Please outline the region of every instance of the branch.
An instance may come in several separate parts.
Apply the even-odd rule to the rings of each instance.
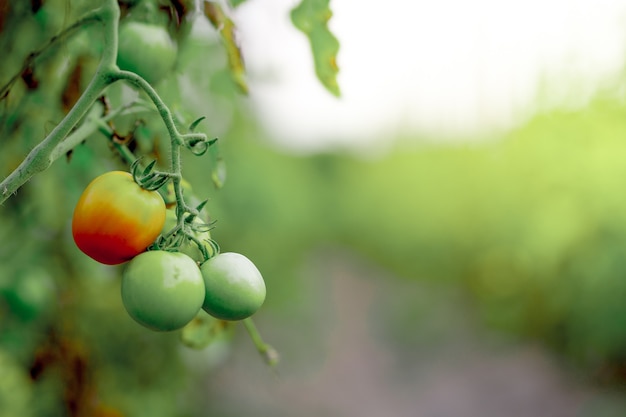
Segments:
[[[113,82],[111,74],[117,71],[116,61],[117,53],[119,9],[116,0],[108,0],[103,6],[87,15],[77,23],[71,26],[72,29],[91,21],[98,21],[103,25],[104,45],[104,50],[98,67],[94,76],[85,90],[74,106],[63,119],[42,142],[35,146],[18,167],[0,183],[0,204],[3,203],[34,175],[45,170],[59,157],[70,149],[69,144],[61,144],[89,110],[107,86]],[[52,44],[58,36],[50,40],[48,45]],[[67,28],[63,35],[69,33]]]
[[[56,35],[49,39],[45,45],[39,49],[30,53],[26,58],[21,68],[0,90],[0,97],[5,98],[12,86],[22,75],[26,70],[33,66],[34,61],[45,51],[56,43],[64,40],[72,34],[77,29],[81,28],[86,25],[99,20],[98,14],[99,10],[95,10],[85,15],[74,23]]]
[[[186,212],[195,213],[196,211],[193,207],[189,207],[184,200],[181,182],[182,181],[180,147],[186,144],[188,139],[196,139],[199,141],[207,142],[207,138],[205,134],[201,133],[193,133],[181,134],[175,124],[171,111],[161,98],[156,91],[145,79],[133,72],[118,70],[111,74],[113,80],[124,80],[145,92],[154,104],[168,131],[171,142],[171,162],[170,171],[167,175],[172,179],[177,205],[176,203],[177,226],[184,228],[184,216]]]

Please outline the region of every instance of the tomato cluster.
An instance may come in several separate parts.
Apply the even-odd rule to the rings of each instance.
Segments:
[[[122,275],[121,290],[122,301],[128,313],[134,320],[148,328],[160,331],[170,331],[182,328],[192,320],[201,309],[220,320],[241,320],[254,314],[264,302],[266,291],[264,280],[255,265],[245,256],[235,253],[218,253],[216,246],[211,244],[210,233],[197,217],[189,218],[189,232],[181,232],[174,210],[168,210],[159,192],[144,190],[128,172],[113,171],[100,175],[87,186],[77,203],[72,220],[72,231],[75,242],[79,249],[98,262],[113,265],[127,262]],[[174,247],[153,248],[160,235],[178,243]]]

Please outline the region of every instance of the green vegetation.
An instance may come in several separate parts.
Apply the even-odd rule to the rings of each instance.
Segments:
[[[12,1],[0,6],[0,49],[10,56],[0,68],[0,173],[9,178],[0,217],[0,416],[187,416],[208,400],[196,398],[198,384],[205,383],[235,345],[238,328],[247,329],[264,360],[273,366],[278,359],[250,320],[241,325],[206,315],[198,298],[175,324],[158,309],[145,313],[153,300],[173,291],[152,285],[150,295],[135,280],[155,266],[148,261],[131,274],[127,297],[139,288],[142,297],[126,305],[135,317],[160,330],[178,328],[193,318],[181,331],[153,332],[132,320],[120,295],[125,266],[102,265],[79,251],[72,235],[72,216],[79,198],[92,179],[112,170],[127,171],[136,156],[154,161],[168,183],[159,189],[169,208],[168,225],[156,243],[179,248],[190,271],[218,254],[235,251],[253,259],[245,304],[224,306],[218,297],[209,301],[228,318],[241,318],[255,312],[262,317],[286,317],[302,322],[299,332],[283,339],[303,344],[318,336],[312,323],[326,319],[318,305],[314,317],[303,318],[302,304],[314,303],[314,279],[301,271],[313,252],[347,250],[395,277],[385,284],[397,288],[430,284],[462,293],[485,325],[516,341],[538,340],[570,365],[592,377],[604,375],[620,390],[626,358],[626,211],[626,107],[619,98],[603,95],[583,110],[545,113],[497,141],[439,145],[414,138],[384,138],[399,144],[387,154],[368,160],[342,152],[297,157],[276,149],[249,112],[243,93],[249,88],[231,20],[217,3],[208,3],[195,15],[187,1],[163,1],[172,7],[156,7],[151,0],[119,2],[121,18],[146,22],[167,32],[168,54],[165,68],[147,67],[153,86],[132,73],[111,66],[99,67],[103,55],[114,61],[99,25],[108,15],[88,14],[93,2],[50,0],[43,2]],[[338,95],[336,58],[338,44],[325,25],[331,16],[327,1],[305,0],[290,17],[310,39],[318,76],[329,91]],[[16,169],[45,137],[61,141],[46,153],[51,165],[35,175]],[[438,314],[437,301],[415,297],[409,290],[396,302],[423,314]],[[406,324],[391,311],[384,329],[399,344],[405,341]],[[203,365],[196,368],[184,360],[192,349],[202,352]],[[91,102],[80,101],[91,80],[100,73]],[[174,309],[190,295],[184,288],[173,300]],[[85,111],[68,125],[66,115],[77,108]],[[217,284],[228,284],[230,277],[225,273]],[[259,270],[268,288],[260,290]],[[146,171],[143,179],[161,184]]]
[[[277,294],[289,297],[290,290],[280,291],[289,275],[284,273],[284,261],[296,264],[307,250],[325,245],[350,247],[408,280],[428,280],[461,286],[473,296],[478,310],[488,324],[515,336],[542,340],[574,362],[594,371],[599,367],[621,366],[626,348],[626,332],[622,321],[626,320],[626,284],[622,276],[626,271],[626,194],[622,191],[626,170],[626,122],[623,117],[624,107],[617,99],[598,99],[583,111],[555,112],[539,116],[497,142],[450,145],[427,145],[399,148],[377,160],[364,160],[352,156],[331,154],[297,158],[271,151],[255,140],[240,140],[232,144],[238,155],[229,166],[233,172],[212,209],[218,219],[234,218],[215,229],[223,245],[244,244],[245,252],[262,253],[261,266]],[[262,175],[263,186],[256,180]]]

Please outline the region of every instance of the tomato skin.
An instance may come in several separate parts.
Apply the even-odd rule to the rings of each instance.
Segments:
[[[147,328],[158,331],[170,331],[180,329],[190,322],[201,309],[205,296],[204,283],[198,266],[192,259],[182,253],[161,251],[148,251],[137,256],[128,263],[122,275],[121,293],[123,303],[129,315],[136,321]]]
[[[177,55],[177,46],[165,28],[152,24],[134,21],[120,23],[117,63],[120,69],[135,72],[151,84],[155,84],[168,74],[175,66]]]
[[[206,291],[203,309],[213,317],[224,320],[240,320],[248,317],[255,313],[263,304],[266,294],[266,287],[261,274],[254,264],[242,254],[228,252],[219,254],[211,258],[202,264],[200,268],[204,282]]]
[[[131,173],[120,171],[111,171],[97,177],[88,185],[79,199],[74,211],[72,223],[72,233],[76,244],[80,250],[98,262],[109,265],[116,265],[127,261],[146,250],[149,245],[153,243],[160,233],[165,220],[166,211],[164,201],[157,192],[143,189],[134,181]]]

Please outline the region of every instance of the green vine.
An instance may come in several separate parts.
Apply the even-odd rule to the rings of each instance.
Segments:
[[[168,181],[172,180],[176,202],[177,230],[181,230],[184,236],[195,243],[206,260],[209,255],[204,245],[195,238],[185,220],[186,213],[196,216],[200,213],[197,208],[188,206],[183,197],[182,182],[181,146],[185,146],[197,154],[203,153],[215,140],[209,141],[204,133],[191,132],[184,134],[179,131],[169,108],[149,82],[136,73],[119,69],[116,63],[118,51],[118,31],[120,11],[117,1],[108,0],[101,7],[88,13],[53,38],[41,49],[29,55],[22,68],[0,91],[6,94],[23,69],[32,66],[35,59],[48,47],[74,33],[76,29],[97,22],[102,26],[104,49],[97,69],[92,79],[76,103],[59,124],[36,146],[32,150],[14,171],[9,174],[0,184],[0,204],[3,203],[33,176],[46,170],[56,160],[84,141],[92,133],[99,131],[109,138],[113,137],[114,133],[106,122],[116,115],[116,111],[104,117],[94,116],[91,111],[108,86],[119,81],[124,81],[144,92],[153,104],[163,121],[171,139],[171,163],[169,172],[148,172],[152,169],[145,170],[139,183],[146,188],[151,187],[158,189]],[[113,142],[114,146],[123,159],[133,166],[139,167],[135,155],[124,145]],[[189,127],[192,131],[201,118]],[[134,179],[139,180],[135,170],[133,167]],[[84,123],[77,128],[82,119]],[[100,112],[97,107],[93,112]]]
[[[180,150],[181,146],[190,146],[199,142],[204,143],[208,142],[207,136],[203,133],[198,133],[194,132],[183,134],[179,131],[175,124],[171,111],[161,98],[156,91],[145,79],[133,72],[119,70],[112,74],[113,81],[123,80],[136,87],[144,91],[153,103],[164,122],[171,140],[171,161],[170,172],[166,173],[162,172],[158,173],[170,178],[173,182],[176,201],[176,212],[179,226],[183,227],[184,217],[185,213],[198,214],[197,209],[187,205],[183,197],[183,192],[181,184],[182,178],[182,167]]]
[[[118,24],[120,12],[117,2],[113,0],[107,0],[100,8],[90,12],[50,40],[42,49],[29,55],[23,67],[29,67],[38,56],[48,47],[71,34],[78,28],[97,22],[103,26],[104,48],[98,67],[92,79],[76,103],[60,123],[37,145],[31,151],[17,168],[0,183],[0,204],[3,203],[34,175],[47,169],[57,159],[84,141],[93,131],[98,130],[110,136],[111,132],[102,124],[104,120],[90,120],[94,123],[85,123],[77,129],[71,132],[87,114],[108,86],[118,81],[124,81],[142,90],[150,99],[163,120],[171,139],[171,163],[170,172],[161,174],[172,179],[177,205],[177,217],[182,227],[185,212],[198,215],[196,208],[187,206],[183,198],[180,153],[180,146],[186,146],[192,149],[200,143],[211,145],[213,141],[209,142],[205,134],[192,132],[185,134],[179,133],[170,110],[152,86],[144,78],[133,72],[120,70],[116,63],[118,48]],[[120,146],[118,150],[125,159],[132,163],[133,159],[127,148]],[[12,83],[19,77],[19,72],[1,89],[5,95]]]
[[[63,38],[73,32],[75,28],[82,27],[96,21],[102,25],[104,41],[104,48],[99,65],[92,79],[76,103],[59,124],[36,146],[30,152],[18,167],[5,178],[0,184],[0,204],[3,203],[34,175],[43,171],[50,167],[54,160],[83,141],[82,135],[73,135],[67,140],[70,133],[83,118],[107,86],[111,84],[119,70],[116,64],[118,37],[117,35],[120,12],[116,0],[108,0],[99,8],[89,13],[49,42],[47,46],[52,45],[55,40]],[[25,65],[30,65],[29,60],[35,59],[39,54],[31,54]],[[11,80],[6,88],[10,86]]]

